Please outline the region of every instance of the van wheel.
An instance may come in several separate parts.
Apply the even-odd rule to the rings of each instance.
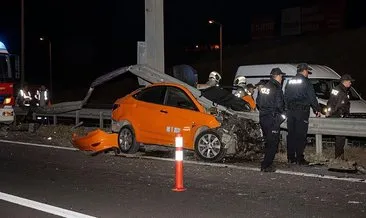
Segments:
[[[209,162],[218,162],[222,160],[226,153],[226,149],[224,147],[218,134],[212,130],[205,130],[198,135],[195,141],[195,153],[203,160]]]
[[[133,154],[137,152],[139,148],[139,144],[137,143],[135,139],[135,135],[133,130],[131,126],[127,125],[121,128],[118,135],[118,145],[122,153]]]

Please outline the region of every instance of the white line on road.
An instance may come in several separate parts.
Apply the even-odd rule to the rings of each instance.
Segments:
[[[309,177],[315,178],[319,178],[335,180],[351,182],[366,183],[366,180],[361,178],[340,177],[328,175],[323,175],[317,174],[307,173],[292,171],[280,170],[276,170],[276,172],[274,173],[280,174],[291,175]],[[184,160],[184,163],[207,166],[211,166],[225,168],[237,169],[251,171],[260,171],[260,169],[258,168],[252,167],[248,167],[232,165],[215,163],[210,163],[200,162],[194,161]],[[173,159],[147,156],[130,156],[121,155],[127,157],[132,157],[146,159],[157,160],[168,161],[172,162],[176,160]]]
[[[67,150],[77,151],[78,149],[70,147],[64,147],[49,145],[33,143],[21,142],[16,141],[2,140],[0,138],[0,142],[16,144],[25,145],[35,146],[38,147],[51,148]]]
[[[0,200],[2,200],[16,204],[31,208],[48,213],[59,216],[63,217],[82,218],[93,218],[95,217],[76,212],[57,207],[42,203],[31,200],[0,192]]]
[[[324,175],[309,173],[298,172],[294,171],[278,170],[274,173],[281,174],[299,176],[315,178],[318,178],[334,180],[351,182],[366,183],[366,180],[361,178],[340,177],[328,175]],[[184,160],[184,163],[199,165],[207,166],[211,166],[225,168],[237,169],[251,171],[260,171],[260,169],[258,168],[252,167],[248,167],[232,165],[216,163],[209,163],[194,161]],[[73,148],[64,147],[56,146],[39,144],[20,142],[14,141],[0,140],[0,142],[11,143],[15,144],[28,145],[40,147],[51,148],[57,149],[70,150],[74,151],[79,149]],[[168,161],[172,162],[176,160],[169,158],[164,158],[148,156],[144,156],[130,155],[121,154],[118,156],[121,156],[129,158],[135,158],[155,160]]]

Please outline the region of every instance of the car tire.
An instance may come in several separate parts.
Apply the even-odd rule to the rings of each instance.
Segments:
[[[198,135],[195,140],[195,152],[199,157],[201,159],[207,162],[217,162],[221,161],[224,157],[226,153],[226,150],[219,136],[215,131],[211,130],[206,130],[198,134]]]
[[[136,153],[139,149],[139,145],[136,141],[135,135],[132,127],[128,125],[126,125],[121,128],[118,135],[118,145],[122,153],[132,154]]]

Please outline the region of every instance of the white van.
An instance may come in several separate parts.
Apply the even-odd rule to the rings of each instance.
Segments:
[[[308,64],[313,69],[311,74],[309,74],[309,78],[314,87],[315,92],[323,111],[322,112],[324,115],[324,111],[328,99],[329,99],[332,88],[339,84],[340,75],[336,73],[333,69],[323,65],[316,65]],[[297,73],[297,64],[262,64],[260,65],[250,65],[240,66],[237,71],[235,77],[240,76],[245,76],[247,80],[247,84],[253,83],[253,85],[257,84],[261,80],[269,81],[270,77],[270,73],[273,68],[278,67],[287,74],[284,79],[283,88],[284,91],[289,78],[295,76]],[[352,117],[362,118],[366,118],[366,101],[361,98],[361,97],[353,87],[351,87],[350,92],[350,99],[351,105],[350,112]],[[311,113],[311,116],[315,116],[315,114]]]

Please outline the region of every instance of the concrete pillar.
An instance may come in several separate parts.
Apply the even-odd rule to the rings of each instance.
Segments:
[[[149,66],[163,73],[164,73],[165,69],[164,54],[164,15],[163,17],[164,11],[164,0],[145,0],[145,31],[146,53],[146,61]]]

